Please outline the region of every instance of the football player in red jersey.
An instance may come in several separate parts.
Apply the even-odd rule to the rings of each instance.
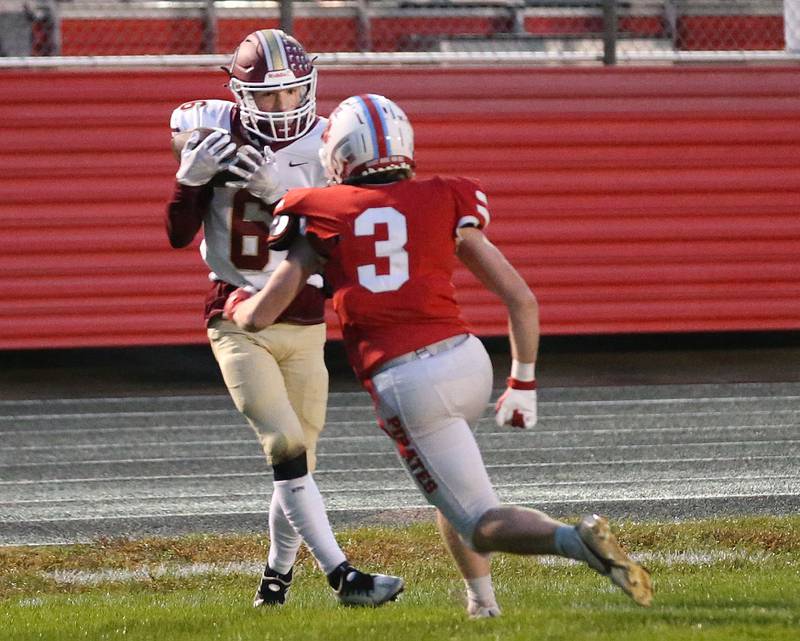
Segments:
[[[291,190],[278,204],[270,241],[277,247],[290,247],[288,258],[278,268],[265,289],[253,296],[241,289],[229,298],[225,313],[241,327],[251,331],[270,325],[295,295],[308,275],[322,268],[334,289],[333,299],[351,364],[374,400],[380,426],[395,442],[403,465],[427,500],[438,509],[438,522],[443,538],[467,583],[469,616],[486,617],[500,614],[492,588],[489,553],[501,551],[524,554],[555,554],[584,561],[646,607],[653,596],[649,572],[628,556],[615,539],[605,518],[588,514],[574,528],[536,510],[501,504],[493,490],[469,424],[479,420],[491,395],[493,376],[490,360],[481,342],[470,334],[454,298],[453,273],[456,257],[508,308],[512,366],[507,388],[496,404],[496,423],[521,428],[533,427],[537,419],[535,368],[539,338],[538,303],[524,280],[482,232],[490,218],[487,198],[477,181],[465,178],[413,179],[413,130],[404,112],[387,98],[371,94],[347,98],[331,115],[320,154],[332,187]]]
[[[325,178],[318,154],[327,120],[316,115],[316,70],[298,40],[275,28],[250,33],[235,51],[227,72],[235,100],[194,100],[175,109],[170,122],[174,136],[189,137],[181,149],[174,196],[166,211],[166,228],[173,248],[188,246],[202,226],[204,234],[200,252],[209,269],[211,285],[206,299],[205,314],[209,340],[234,403],[254,430],[273,469],[274,481],[269,515],[270,547],[267,565],[254,600],[254,606],[283,604],[292,578],[292,569],[301,540],[306,542],[342,602],[378,605],[395,597],[404,587],[399,577],[361,573],[349,565],[332,532],[314,476],[316,444],[325,419],[328,385],[323,349],[326,335],[321,276],[310,274],[275,324],[255,334],[246,333],[222,316],[227,295],[241,287],[253,292],[263,288],[286,253],[268,249],[267,234],[274,204],[288,188],[324,185]],[[193,129],[205,129],[205,138]]]

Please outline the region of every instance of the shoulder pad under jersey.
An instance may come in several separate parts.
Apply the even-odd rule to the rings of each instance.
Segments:
[[[175,109],[171,114],[170,124],[173,134],[201,127],[220,128],[230,131],[231,127],[231,116],[235,103],[229,101],[212,99],[214,100],[197,100],[184,103]]]

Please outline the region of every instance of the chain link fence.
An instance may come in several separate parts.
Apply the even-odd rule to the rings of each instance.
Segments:
[[[749,59],[785,59],[800,55],[800,0],[355,0],[164,0],[0,0],[0,66],[43,63],[48,57],[167,56],[216,56],[229,54],[247,33],[260,28],[282,27],[297,36],[310,52],[366,59],[405,59],[411,61],[431,56],[452,60],[469,60],[488,55],[507,59],[616,62],[691,59],[703,56],[722,60]]]

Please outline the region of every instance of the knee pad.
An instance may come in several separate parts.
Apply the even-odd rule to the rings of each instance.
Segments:
[[[272,465],[274,478],[275,481],[282,481],[300,478],[308,474],[308,469],[306,451],[291,459]]]

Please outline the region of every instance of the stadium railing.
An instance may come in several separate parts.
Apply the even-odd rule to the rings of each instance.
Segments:
[[[260,28],[283,27],[299,36],[309,50],[318,54],[320,64],[469,63],[492,61],[535,63],[618,63],[784,61],[800,60],[800,0],[336,0],[253,1],[231,0],[0,0],[0,63],[1,67],[188,64],[216,65],[236,46],[244,33]]]

